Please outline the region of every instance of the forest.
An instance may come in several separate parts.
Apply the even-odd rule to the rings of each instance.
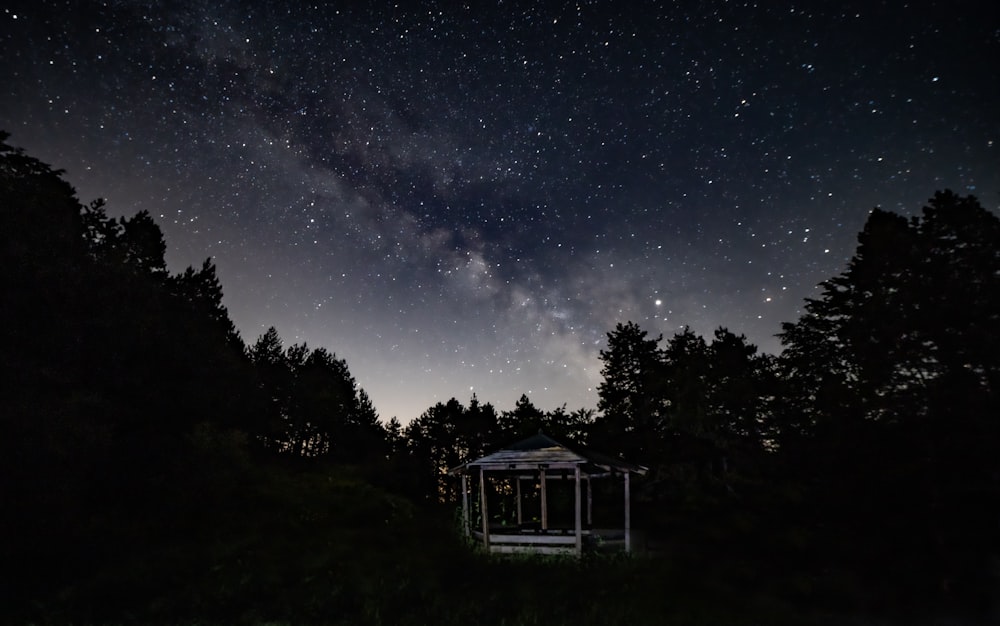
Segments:
[[[687,329],[664,339],[629,321],[608,329],[597,408],[542,411],[523,395],[509,412],[476,397],[436,404],[408,424],[382,419],[342,358],[322,347],[285,343],[274,328],[251,341],[242,339],[223,304],[223,289],[211,260],[173,275],[166,266],[164,234],[148,212],[113,219],[101,200],[83,204],[62,172],[16,148],[0,133],[0,280],[2,287],[0,430],[0,622],[16,624],[836,624],[968,624],[1000,621],[1000,220],[974,197],[935,191],[916,218],[872,209],[849,264],[804,304],[801,318],[782,324],[780,355],[763,354],[742,335],[722,327],[706,338]],[[541,430],[571,445],[590,445],[650,468],[633,483],[633,522],[645,538],[636,555],[574,558],[489,558],[466,543],[458,530],[457,485],[445,470]]]

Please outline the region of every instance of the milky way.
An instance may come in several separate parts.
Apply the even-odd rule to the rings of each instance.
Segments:
[[[215,259],[231,316],[248,343],[274,325],[285,341],[325,347],[342,357],[385,419],[395,415],[405,423],[438,401],[472,396],[507,409],[524,392],[542,409],[595,407],[601,348],[616,322],[635,321],[652,334],[671,335],[687,324],[705,336],[722,325],[774,353],[781,321],[794,321],[817,283],[843,270],[870,209],[876,205],[912,216],[938,188],[975,195],[993,212],[1000,208],[1000,23],[991,3],[895,3],[579,2],[552,9],[508,2],[485,6],[434,3],[358,8],[361,3],[177,2],[27,2],[0,12],[0,127],[12,133],[12,143],[64,170],[84,201],[104,196],[114,216],[148,210],[164,230],[172,272]]]

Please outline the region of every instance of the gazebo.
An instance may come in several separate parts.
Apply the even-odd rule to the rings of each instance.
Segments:
[[[581,555],[586,547],[622,548],[627,552],[633,551],[630,517],[630,475],[644,475],[648,468],[574,446],[572,448],[540,432],[535,435],[492,453],[449,470],[451,475],[460,475],[464,533],[480,542],[489,553],[525,553]],[[623,482],[624,517],[622,527],[599,529],[593,525],[593,479],[620,477]],[[573,523],[550,524],[550,481],[573,481]],[[470,514],[470,484],[473,480],[478,483],[479,522],[473,527]],[[490,514],[490,495],[496,504],[504,505],[509,518],[498,523]],[[526,499],[539,504],[538,515],[525,520]]]

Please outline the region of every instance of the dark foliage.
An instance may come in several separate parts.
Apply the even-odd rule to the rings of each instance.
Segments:
[[[276,423],[265,399],[275,389],[258,384],[272,373],[248,357],[222,302],[222,289],[211,261],[172,277],[165,268],[165,244],[159,228],[146,212],[117,219],[108,216],[101,201],[84,207],[58,171],[0,142],[0,281],[5,295],[0,340],[3,349],[0,402],[0,463],[3,536],[18,540],[2,542],[0,561],[5,569],[4,600],[29,600],[89,575],[95,561],[116,561],[139,549],[174,540],[190,521],[204,517],[206,482],[217,478],[200,463],[206,432],[218,444],[265,461],[275,442],[303,456],[326,455],[359,464],[384,457],[384,435],[370,402],[351,377],[344,362],[321,350],[301,355],[284,412]]]
[[[996,618],[1000,581],[1000,405],[1000,223],[973,198],[938,192],[918,219],[873,210],[846,272],[827,281],[800,320],[782,326],[783,355],[763,355],[742,336],[720,327],[709,341],[686,329],[663,342],[629,322],[608,333],[598,410],[540,410],[524,395],[505,413],[476,398],[437,404],[405,427],[394,418],[383,424],[344,361],[324,348],[286,347],[274,327],[245,347],[224,306],[222,288],[212,261],[171,276],[161,231],[149,214],[111,218],[100,200],[83,206],[60,172],[8,145],[0,133],[0,287],[4,296],[0,329],[0,581],[0,619],[14,623],[527,623],[568,624],[835,623],[845,616],[866,615],[907,623],[943,616],[981,620]],[[453,519],[458,487],[445,470],[539,431],[648,465],[650,474],[635,484],[635,516],[646,559],[490,560],[461,544]]]
[[[997,394],[1000,369],[1000,221],[972,198],[939,191],[918,218],[907,219],[876,208],[859,236],[859,249],[844,273],[823,283],[821,297],[806,302],[806,313],[798,322],[785,324],[781,337],[785,348],[780,361],[787,394],[777,430],[786,470],[800,476],[812,496],[813,512],[830,531],[831,558],[857,568],[883,568],[887,575],[909,582],[911,592],[985,598],[995,591],[1000,517],[1000,407]]]

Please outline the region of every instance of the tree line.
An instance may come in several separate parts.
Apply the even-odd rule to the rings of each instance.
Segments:
[[[665,340],[628,321],[608,332],[597,408],[540,410],[523,394],[511,411],[501,411],[475,397],[435,404],[405,426],[395,418],[383,421],[343,360],[324,348],[284,344],[274,327],[246,345],[230,319],[212,260],[174,275],[166,268],[164,235],[148,212],[112,219],[101,201],[83,204],[61,172],[10,145],[0,132],[0,283],[4,297],[0,368],[0,459],[3,535],[20,539],[0,546],[0,560],[13,579],[6,601],[38,589],[53,591],[86,571],[95,557],[170,541],[179,526],[199,533],[208,494],[224,503],[247,466],[279,472],[349,467],[366,481],[418,503],[454,502],[458,492],[444,470],[541,430],[575,445],[588,445],[650,467],[650,474],[636,485],[637,524],[711,551],[763,551],[777,558],[906,578],[918,588],[983,600],[997,577],[1000,512],[1000,220],[973,197],[937,191],[917,218],[874,209],[858,237],[858,249],[843,272],[822,283],[819,297],[806,300],[801,318],[782,325],[780,355],[763,354],[743,336],[719,327],[708,340],[687,328]]]

